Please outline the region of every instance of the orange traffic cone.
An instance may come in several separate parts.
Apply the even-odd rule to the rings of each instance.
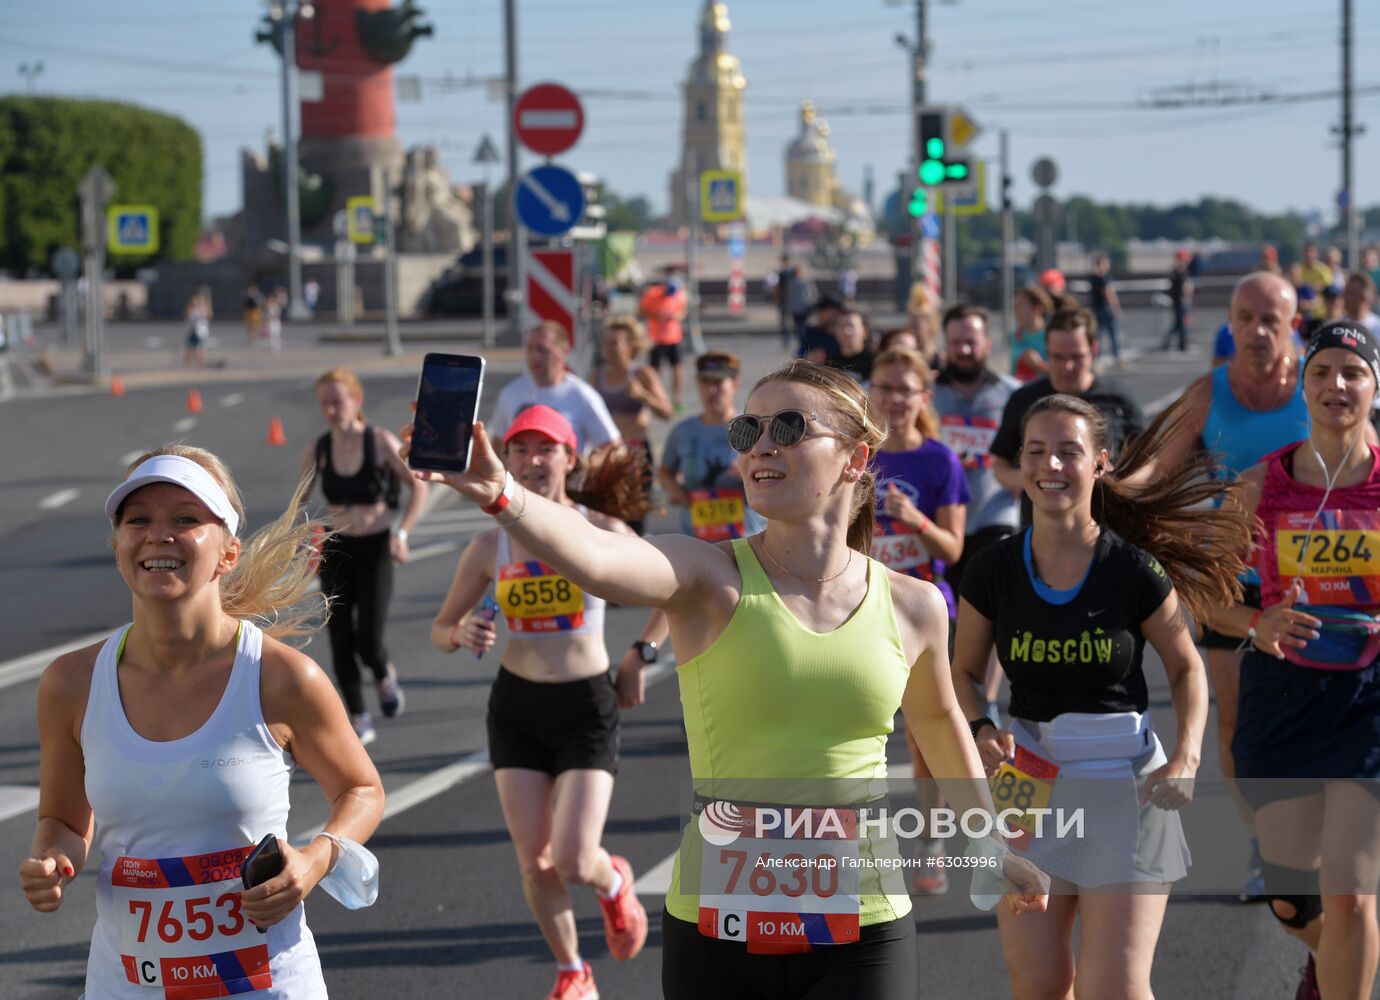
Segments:
[[[110,381],[110,392],[113,397],[122,397],[125,393],[125,387],[122,377],[113,374]]]
[[[281,420],[276,416],[271,419],[267,436],[266,443],[271,446],[285,446],[287,441]]]
[[[202,399],[198,390],[194,388],[188,390],[186,405],[187,412],[193,414],[201,413],[203,409]]]

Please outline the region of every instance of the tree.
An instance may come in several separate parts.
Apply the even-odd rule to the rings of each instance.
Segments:
[[[202,148],[199,134],[185,122],[168,115],[117,102],[29,97],[4,97],[0,99],[0,267],[20,273],[45,266],[55,248],[76,245],[80,237],[77,184],[94,165],[104,166],[116,183],[116,202],[153,205],[159,212],[159,259],[192,259],[201,224]],[[121,264],[139,265],[149,258],[121,258]]]

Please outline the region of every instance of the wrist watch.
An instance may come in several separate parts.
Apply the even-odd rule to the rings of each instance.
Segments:
[[[658,646],[655,642],[651,642],[642,640],[638,640],[632,644],[632,648],[636,650],[643,663],[648,665],[656,663],[659,655]]]
[[[990,726],[995,729],[999,727],[987,716],[983,716],[968,722],[974,741],[978,738],[979,734],[984,727]]]

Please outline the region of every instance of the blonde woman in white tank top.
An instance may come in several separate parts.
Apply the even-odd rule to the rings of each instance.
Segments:
[[[19,870],[21,887],[34,910],[55,912],[95,848],[102,858],[97,878],[97,913],[84,995],[87,1000],[160,1000],[169,986],[220,986],[242,997],[317,1000],[327,993],[301,904],[338,859],[334,840],[321,835],[299,850],[287,843],[288,787],[292,768],[299,764],[315,778],[332,807],[325,831],[363,843],[382,816],[383,792],[376,770],[355,735],[331,682],[313,661],[274,637],[305,633],[308,610],[295,609],[311,576],[304,543],[313,525],[298,518],[296,503],[250,542],[240,543],[243,504],[224,464],[206,451],[177,445],[143,457],[108,500],[116,563],[133,597],[133,621],[103,642],[61,656],[46,669],[39,686],[41,761],[40,815],[29,856]],[[278,837],[285,864],[279,876],[241,892],[240,865],[252,846],[270,832]]]

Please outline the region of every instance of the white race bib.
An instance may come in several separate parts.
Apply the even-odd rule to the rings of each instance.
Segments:
[[[111,872],[112,897],[121,946],[121,959],[128,982],[162,991],[166,1000],[201,1000],[268,988],[272,985],[267,942],[241,911],[241,866],[253,845],[200,855],[158,859],[118,857]]]

